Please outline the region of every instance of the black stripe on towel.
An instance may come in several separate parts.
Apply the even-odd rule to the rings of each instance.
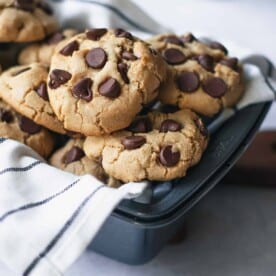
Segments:
[[[23,274],[23,276],[25,276],[29,275],[40,261],[40,260],[46,256],[49,252],[56,244],[62,237],[63,235],[72,224],[82,210],[88,202],[99,190],[105,186],[106,185],[102,185],[97,188],[85,198],[81,204],[74,212],[61,229],[57,234],[47,246],[31,263],[26,269]]]
[[[8,139],[4,138],[0,138],[0,144],[6,141]]]
[[[116,7],[110,4],[98,2],[99,1],[87,0],[77,0],[80,2],[88,3],[97,5],[105,8],[113,12],[119,17],[131,26],[143,32],[148,32],[146,33],[152,34],[152,31],[143,26],[142,26],[134,21],[126,15],[120,10]],[[51,1],[58,2],[64,2],[64,0],[53,0]]]
[[[81,179],[78,179],[72,183],[59,192],[43,200],[37,202],[31,203],[25,205],[9,211],[4,214],[0,217],[0,222],[2,222],[8,217],[13,214],[26,210],[34,208],[40,206],[44,205],[57,197],[63,194],[67,191],[69,190],[77,184],[80,180]]]
[[[2,175],[8,172],[25,172],[30,170],[36,166],[44,162],[40,161],[35,161],[35,162],[25,167],[20,167],[22,168],[15,167],[7,168],[1,171],[0,170],[0,175]]]

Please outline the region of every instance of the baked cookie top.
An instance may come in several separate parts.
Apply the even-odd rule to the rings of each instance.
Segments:
[[[207,131],[201,120],[196,114],[189,110],[183,110],[168,114],[157,112],[150,113],[146,116],[137,117],[127,130],[115,132],[113,134],[100,137],[87,137],[84,144],[84,150],[89,158],[94,159],[101,158],[104,170],[110,175],[124,182],[135,181],[140,181],[146,179],[155,181],[160,180],[170,180],[179,177],[185,176],[187,169],[197,163],[200,159],[207,145],[208,137]]]
[[[40,63],[34,63],[29,65],[19,66],[15,66],[2,73],[0,77],[0,96],[19,113],[29,118],[38,124],[59,133],[65,133],[62,123],[57,118],[49,102],[47,85],[48,67]]]
[[[201,55],[209,55],[218,60],[224,58],[228,53],[228,51],[221,43],[217,42],[204,43],[196,38],[192,33],[187,33],[178,37],[176,34],[170,33],[153,36],[146,41],[151,44],[154,49],[162,53],[162,55],[169,65],[176,65],[184,62],[188,58],[190,58]],[[167,49],[175,49],[175,51],[169,50]],[[179,50],[183,55],[178,52]],[[182,56],[182,58],[179,57]]]
[[[50,34],[57,30],[57,22],[52,15],[53,11],[47,2],[40,0],[0,0],[0,42],[26,42],[39,40],[43,39]]]
[[[63,41],[70,38],[78,33],[78,31],[74,29],[66,29],[59,31],[49,36],[43,41],[38,43],[34,43],[24,48],[20,53],[18,59],[18,63],[22,65],[30,64],[33,63],[37,62],[49,65],[52,57],[54,53],[55,49],[59,42]]]
[[[121,183],[113,178],[108,176],[102,168],[100,160],[96,161],[89,159],[86,155],[83,150],[83,146],[84,140],[80,139],[71,139],[61,148],[54,153],[49,160],[49,163],[53,166],[65,171],[78,175],[90,174],[94,176],[104,183],[111,187],[118,187]]]
[[[211,42],[208,44],[198,41],[191,33],[179,37],[173,34],[159,35],[149,40],[153,48],[162,54],[163,57],[169,66],[167,81],[163,84],[160,94],[160,99],[163,104],[175,104],[182,108],[188,108],[193,110],[200,114],[207,116],[212,116],[219,112],[223,107],[230,107],[237,103],[244,91],[244,87],[241,63],[240,65],[237,58],[231,58],[227,56],[227,49],[221,44],[217,42]]]
[[[53,150],[54,146],[54,138],[52,134],[48,131],[35,123],[29,119],[16,113],[10,106],[6,104],[0,99],[0,137],[8,138],[16,140],[25,144],[32,148],[32,149],[45,158],[49,156]]]
[[[161,56],[154,51],[144,42],[134,37],[130,33],[120,29],[113,30],[101,29],[91,29],[72,38],[68,41],[59,44],[52,59],[48,82],[50,102],[58,118],[64,123],[64,127],[69,130],[79,132],[85,135],[100,135],[122,129],[128,126],[144,105],[154,100],[158,95],[160,86],[166,76],[167,67]]]

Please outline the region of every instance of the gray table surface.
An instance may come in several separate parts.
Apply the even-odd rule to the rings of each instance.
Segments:
[[[161,276],[178,275],[225,275],[246,276],[276,275],[276,264],[275,260],[276,252],[276,187],[263,187],[261,182],[259,186],[253,186],[245,182],[243,186],[234,185],[226,185],[221,183],[210,193],[192,210],[187,218],[187,239],[179,245],[168,245],[156,259],[146,265],[134,267],[119,263],[91,252],[84,253],[65,275],[69,276],[82,275],[121,275],[157,275]],[[266,54],[276,65],[276,38],[275,34],[276,18],[276,1],[222,0],[189,1],[177,0],[164,1],[148,0],[135,0],[138,4],[159,21],[175,29],[180,33],[191,30],[226,38],[257,52]],[[276,128],[276,108],[274,104],[262,128]],[[0,264],[0,275],[8,276],[13,275],[5,266]]]
[[[218,276],[275,275],[276,271],[275,255],[276,251],[276,240],[275,236],[276,230],[276,187],[265,188],[260,186],[253,187],[249,185],[240,186],[220,184],[190,212],[186,224],[187,238],[180,244],[167,246],[158,257],[146,265],[134,267],[119,263],[93,253],[85,253],[66,275],[71,276],[78,275],[87,276],[96,271],[96,275],[138,275],[157,275],[161,276],[176,275],[190,275],[203,276],[207,275]]]

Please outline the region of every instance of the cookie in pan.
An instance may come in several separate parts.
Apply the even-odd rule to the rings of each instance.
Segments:
[[[161,53],[164,59],[169,66],[167,81],[162,85],[160,95],[161,103],[177,105],[181,108],[189,108],[200,114],[211,117],[217,113],[223,108],[232,106],[236,104],[243,94],[244,88],[242,68],[237,58],[231,58],[227,56],[227,49],[221,44],[217,42],[211,42],[208,44],[198,41],[191,33],[179,37],[173,34],[161,35],[153,38],[148,41],[154,49]]]
[[[2,73],[0,77],[0,96],[18,112],[32,120],[36,123],[58,133],[65,133],[62,123],[57,118],[49,102],[48,91],[47,87],[48,67],[40,63],[34,63],[29,65],[19,66],[15,66]]]
[[[87,137],[84,144],[84,150],[89,158],[93,159],[102,158],[102,165],[105,171],[111,176],[124,182],[135,181],[140,181],[146,179],[154,181],[163,181],[185,176],[188,168],[198,163],[207,145],[208,139],[208,133],[201,120],[195,113],[189,110],[181,110],[174,113],[164,114],[166,113],[154,112],[150,113],[146,116],[137,117],[135,121],[126,130],[115,132],[113,134],[100,137]]]
[[[38,125],[26,117],[22,116],[13,110],[10,106],[6,104],[0,99],[0,137],[8,138],[16,140],[25,144],[32,148],[32,149],[45,158],[49,156],[53,150],[54,146],[54,137],[49,131]]]
[[[78,33],[78,31],[74,29],[65,29],[60,31],[59,31],[46,38],[43,42],[35,43],[32,44],[24,48],[20,53],[18,58],[18,62],[19,64],[24,65],[33,63],[38,62],[49,65],[53,54],[54,54],[55,49],[59,42],[70,38]]]
[[[103,135],[127,127],[145,104],[152,102],[158,96],[161,83],[165,80],[167,67],[161,56],[150,49],[146,43],[134,37],[128,32],[121,29],[112,30],[102,29],[91,29],[72,38],[68,41],[59,44],[52,58],[48,82],[50,102],[58,118],[64,123],[64,127],[69,130],[79,132],[85,135]]]
[[[181,63],[181,61],[194,56],[205,55],[211,55],[214,59],[219,60],[223,58],[228,54],[228,50],[224,46],[218,42],[213,42],[205,43],[199,40],[191,33],[186,33],[185,35],[179,36],[175,34],[171,33],[163,34],[154,36],[146,40],[150,44],[151,44],[153,48],[162,54],[168,64],[175,65]],[[179,60],[172,60],[172,57],[176,58],[177,52]],[[176,51],[179,50],[183,55]],[[176,49],[173,51],[168,49]]]
[[[53,16],[53,12],[51,8],[48,3],[43,0],[0,0],[0,42],[27,42],[39,40],[43,39],[50,34],[56,31],[57,27],[57,22]]]
[[[104,183],[111,187],[117,187],[121,185],[121,182],[113,178],[108,176],[103,169],[101,165],[101,160],[95,161],[89,159],[86,155],[83,150],[83,146],[84,140],[82,139],[71,139],[61,148],[56,151],[51,157],[49,163],[53,166],[60,169],[77,175],[81,175],[90,174],[94,176]]]

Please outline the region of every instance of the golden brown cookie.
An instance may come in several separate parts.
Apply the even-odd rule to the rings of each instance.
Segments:
[[[25,144],[29,146],[39,154],[45,158],[49,156],[53,150],[54,146],[54,138],[52,134],[48,131],[35,123],[29,119],[20,115],[14,111],[11,107],[6,104],[0,99],[0,137],[8,138],[16,140]]]
[[[158,180],[170,180],[176,178],[185,176],[188,168],[198,163],[207,145],[208,139],[208,133],[201,120],[196,114],[189,110],[182,110],[177,112],[168,114],[157,112],[150,113],[146,116],[138,117],[127,130],[116,132],[110,135],[106,135],[101,137],[88,137],[85,141],[84,146],[84,150],[89,158],[93,159],[102,158],[102,165],[105,171],[111,176],[124,182],[135,181],[140,181],[146,179],[155,181]]]
[[[43,39],[50,34],[56,31],[57,27],[57,22],[52,15],[54,13],[48,3],[43,0],[0,0],[0,42],[26,42],[39,40]]]
[[[34,63],[29,65],[19,66],[15,66],[4,72],[0,77],[0,96],[19,113],[29,118],[38,124],[59,133],[65,133],[62,123],[57,118],[49,102],[47,87],[48,67],[39,63]]]
[[[52,57],[54,53],[55,49],[59,42],[63,41],[69,38],[70,38],[78,33],[78,31],[74,29],[65,29],[63,30],[55,33],[48,37],[45,41],[38,43],[34,43],[28,46],[21,51],[18,58],[18,63],[22,65],[30,64],[33,63],[37,62],[49,65]]]
[[[149,40],[155,50],[161,53],[169,66],[167,81],[163,84],[160,94],[161,103],[177,105],[181,108],[188,108],[193,110],[200,114],[207,116],[212,116],[219,112],[222,108],[230,107],[236,104],[244,92],[244,87],[241,64],[239,64],[237,58],[228,58],[226,48],[221,44],[217,42],[212,42],[208,44],[198,41],[191,33],[181,37],[171,34],[160,35]]]
[[[127,127],[142,108],[143,105],[149,103],[157,97],[161,83],[165,79],[167,67],[161,56],[150,49],[147,44],[123,30],[91,29],[70,39],[64,43],[60,43],[52,59],[48,83],[50,102],[58,118],[64,123],[64,127],[69,130],[79,132],[85,135],[100,135],[112,132]]]
[[[65,146],[56,151],[52,156],[49,161],[50,164],[60,169],[77,175],[81,175],[90,174],[94,176],[104,183],[111,187],[117,187],[121,185],[121,183],[113,178],[108,176],[103,169],[99,160],[98,161],[94,161],[88,158],[85,154],[83,150],[83,144],[84,140],[80,139],[72,139],[67,142]]]
[[[187,58],[202,55],[209,55],[218,60],[226,56],[228,52],[226,48],[221,44],[217,42],[211,42],[208,44],[202,42],[197,39],[193,34],[189,33],[181,36],[176,36],[178,35],[171,33],[163,34],[157,35],[147,39],[147,42],[151,44],[154,49],[162,53],[163,56],[169,64],[173,64],[165,57],[169,56],[166,50],[173,48],[178,50],[184,54],[185,58]],[[179,57],[179,63],[181,62],[180,55]]]

